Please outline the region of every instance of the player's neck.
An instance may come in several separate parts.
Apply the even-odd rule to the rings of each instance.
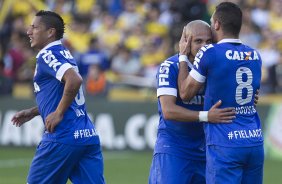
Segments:
[[[230,35],[226,35],[222,37],[221,40],[224,39],[239,39],[239,37],[238,36]]]
[[[38,50],[42,50],[44,48],[49,44],[55,41],[58,41],[55,39],[49,39],[44,43],[43,47],[42,45],[40,49],[39,47]]]
[[[238,39],[239,38],[238,34],[237,36],[235,35],[223,33],[222,32],[218,34],[217,37],[217,42],[218,42],[224,39]]]

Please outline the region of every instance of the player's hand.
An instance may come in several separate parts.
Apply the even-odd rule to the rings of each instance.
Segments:
[[[208,121],[212,123],[231,123],[234,118],[236,117],[235,114],[235,109],[231,107],[232,108],[225,108],[221,109],[219,108],[222,103],[222,102],[220,99],[216,104],[212,106],[208,113]]]
[[[257,90],[254,98],[254,105],[256,106],[258,104],[259,96],[259,90]]]
[[[12,118],[11,120],[14,126],[15,125],[16,127],[20,127],[21,126],[26,122],[30,120],[34,117],[34,115],[30,109],[26,109],[21,111],[20,111],[15,114]]]
[[[63,118],[63,115],[60,114],[55,111],[55,112],[50,113],[46,118],[45,123],[46,130],[51,133],[53,133],[56,126],[60,123]]]
[[[187,57],[190,53],[191,47],[191,42],[192,36],[190,35],[189,34],[187,38],[186,31],[186,27],[184,27],[183,30],[181,38],[179,42],[179,54],[182,55],[187,55]]]

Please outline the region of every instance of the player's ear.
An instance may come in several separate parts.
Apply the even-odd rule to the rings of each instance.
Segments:
[[[219,30],[221,26],[220,22],[216,19],[214,21],[214,28],[217,32]]]
[[[55,28],[50,28],[48,31],[48,38],[50,38],[55,35],[56,31]]]

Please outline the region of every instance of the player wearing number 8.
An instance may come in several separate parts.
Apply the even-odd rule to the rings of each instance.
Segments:
[[[211,19],[211,28],[217,44],[213,44],[202,47],[195,57],[194,68],[187,77],[187,66],[185,62],[180,62],[178,83],[179,85],[181,98],[186,100],[191,99],[202,86],[206,83],[204,110],[208,109],[219,100],[222,100],[222,107],[235,107],[236,113],[236,117],[231,124],[205,124],[205,129],[207,149],[206,183],[211,184],[217,183],[224,184],[247,184],[251,183],[262,184],[264,155],[263,146],[263,138],[261,133],[261,125],[259,117],[254,105],[254,99],[255,93],[260,87],[262,61],[257,51],[245,45],[238,39],[242,22],[242,12],[238,6],[229,2],[223,2],[217,6],[215,11]],[[185,51],[185,47],[179,49]]]
[[[87,114],[85,106],[85,101],[81,85],[82,79],[78,72],[76,62],[69,51],[62,44],[60,40],[63,36],[64,32],[64,24],[63,20],[58,14],[48,11],[39,11],[35,16],[27,32],[30,39],[31,46],[39,50],[34,77],[34,86],[37,106],[32,108],[17,112],[12,119],[13,125],[20,126],[37,115],[41,115],[45,126],[45,131],[43,135],[42,140],[37,148],[34,158],[31,165],[27,181],[30,184],[42,184],[49,183],[64,184],[69,179],[74,183],[89,183],[104,184],[103,169],[103,160],[100,146],[100,142],[94,126]]]

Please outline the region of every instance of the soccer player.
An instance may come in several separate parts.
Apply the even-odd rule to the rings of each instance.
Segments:
[[[103,170],[103,160],[101,151],[99,138],[93,124],[88,117],[85,107],[85,100],[81,86],[82,80],[77,68],[76,62],[68,49],[63,46],[60,40],[63,36],[65,27],[63,20],[57,13],[42,10],[36,13],[31,25],[27,31],[30,41],[31,47],[40,50],[36,57],[37,59],[34,77],[34,88],[37,106],[17,112],[12,119],[13,125],[20,126],[34,117],[38,115],[42,116],[45,127],[45,131],[43,135],[42,140],[38,146],[30,168],[27,180],[28,184],[43,184],[48,183],[65,184],[69,178],[74,183],[87,183],[100,184],[104,183]]]
[[[195,98],[189,101],[182,101],[178,95],[177,80],[178,73],[179,55],[176,54],[165,61],[161,64],[157,75],[158,85],[157,91],[158,101],[158,109],[160,117],[158,132],[150,174],[149,181],[150,184],[184,184],[205,183],[205,168],[206,164],[205,159],[205,140],[202,121],[219,122],[229,122],[235,116],[234,108],[218,109],[221,103],[220,101],[212,107],[208,112],[208,119],[199,119],[199,113],[203,108],[203,92],[199,92]],[[205,22],[198,20],[187,23],[185,34],[193,35],[190,40],[191,46],[191,52],[187,53],[189,61],[193,61],[194,57],[199,49],[205,45],[211,43],[212,39],[210,26]],[[192,63],[188,62],[189,66],[189,71],[192,67]]]
[[[224,184],[248,184],[253,183],[258,184],[262,184],[264,158],[263,139],[260,120],[254,104],[255,92],[260,88],[261,72],[261,66],[262,62],[258,52],[252,48],[245,45],[238,39],[242,23],[242,13],[239,7],[233,3],[229,2],[223,2],[218,5],[211,18],[211,26],[212,32],[217,44],[212,44],[202,47],[196,55],[193,68],[187,78],[187,62],[183,62],[185,58],[180,61],[178,81],[181,98],[187,100],[193,98],[206,82],[204,109],[207,110],[220,99],[222,100],[222,107],[235,107],[236,117],[230,124],[214,124],[208,123],[204,125],[207,145],[206,153],[207,157],[206,178],[206,183],[211,184],[217,183]],[[180,53],[185,55],[188,42],[188,37],[183,36],[181,43]],[[206,119],[208,114],[202,113],[200,118]]]

